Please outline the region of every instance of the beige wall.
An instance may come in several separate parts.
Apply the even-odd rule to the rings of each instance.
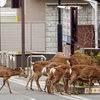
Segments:
[[[45,21],[45,4],[48,3],[58,3],[58,0],[24,0],[26,1],[25,4],[25,21]],[[63,4],[64,3],[80,3],[84,1],[80,0],[61,0]],[[18,9],[18,15],[20,21],[21,19],[21,9]]]

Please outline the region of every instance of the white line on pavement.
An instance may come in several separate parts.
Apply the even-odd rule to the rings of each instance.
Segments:
[[[89,99],[81,96],[71,95],[73,97],[78,98],[82,100],[91,100],[93,99]]]
[[[73,95],[63,95],[55,93],[56,95],[62,97],[73,100],[91,100],[93,99],[89,99],[78,95],[79,96]],[[26,86],[26,81],[18,80],[20,79],[11,78],[10,81],[20,84]],[[33,83],[34,88],[36,89],[37,88],[36,84]],[[44,83],[46,83],[42,81],[41,84],[42,82],[41,86],[44,87]],[[29,82],[29,84],[30,84],[30,83]],[[28,85],[28,87],[29,87],[29,86]]]
[[[9,81],[22,85],[24,85],[25,87],[25,84],[26,86],[25,81],[21,81],[17,79],[13,78],[9,79]],[[27,98],[31,100],[36,100],[36,99],[29,97],[25,95],[23,95],[13,90],[16,94],[20,95]],[[22,82],[24,83],[21,83]],[[1,86],[1,85],[0,84],[0,86]],[[4,86],[4,88],[5,88],[5,87]]]
[[[23,95],[13,90],[16,94],[20,95],[27,98],[31,100],[36,100],[36,99]]]
[[[81,100],[77,98],[77,99],[70,96],[67,96],[55,93],[56,95],[62,97],[73,100]]]

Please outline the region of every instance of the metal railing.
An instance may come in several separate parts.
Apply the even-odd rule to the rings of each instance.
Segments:
[[[1,51],[0,54],[0,65],[3,66],[9,67],[13,69],[17,68],[16,67],[16,53],[14,52]]]
[[[30,54],[27,58],[27,75],[29,75],[29,70],[30,72],[30,76],[32,73],[32,69],[31,68],[32,64],[34,64],[34,62],[32,60],[32,58],[39,57],[37,58],[41,58],[41,61],[46,61],[46,57],[43,55],[34,55]],[[29,65],[30,62],[30,67]],[[30,61],[29,59],[30,57]]]
[[[7,62],[7,55],[5,51],[1,51],[0,54],[0,65],[2,66],[6,66]]]

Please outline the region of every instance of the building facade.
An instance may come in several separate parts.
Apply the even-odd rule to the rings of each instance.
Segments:
[[[58,7],[57,9],[58,0],[25,0],[25,47],[26,51],[42,51],[53,52],[57,52],[57,33],[58,15]],[[17,9],[12,11],[16,13],[15,15],[11,17],[5,16],[1,16],[1,41],[0,43],[1,51],[21,51],[21,13],[21,8]],[[78,24],[80,28],[80,25],[93,25],[93,8],[88,3],[81,0],[75,0],[75,3],[74,0],[61,0],[63,5],[70,5],[77,6],[75,5],[82,6],[82,9],[78,10]],[[98,13],[98,28],[99,32],[98,32],[100,35],[100,13]],[[83,45],[82,43],[76,43],[75,45],[76,47],[74,48],[78,49],[84,46]],[[62,8],[61,15],[62,13],[61,19],[62,17],[62,26],[63,24],[63,10]],[[98,12],[100,12],[100,6],[98,3]],[[8,5],[5,5],[5,8],[10,5],[8,1]],[[18,17],[18,22],[16,22],[16,17]],[[81,39],[79,39],[79,41],[84,41]],[[64,41],[63,44],[65,44]],[[89,29],[88,27],[88,29],[87,32]],[[9,1],[11,0],[7,0]],[[0,9],[2,9],[1,7]],[[80,33],[79,31],[78,33]],[[81,38],[80,36],[79,38]]]

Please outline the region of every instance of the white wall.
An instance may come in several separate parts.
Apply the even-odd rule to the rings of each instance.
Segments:
[[[13,52],[20,51],[21,53],[21,46],[22,48],[21,43],[21,23],[19,22],[2,22],[1,25],[1,51],[15,51]],[[25,25],[25,51],[45,51],[45,30],[44,32],[45,28],[45,23],[43,22],[26,22]]]

